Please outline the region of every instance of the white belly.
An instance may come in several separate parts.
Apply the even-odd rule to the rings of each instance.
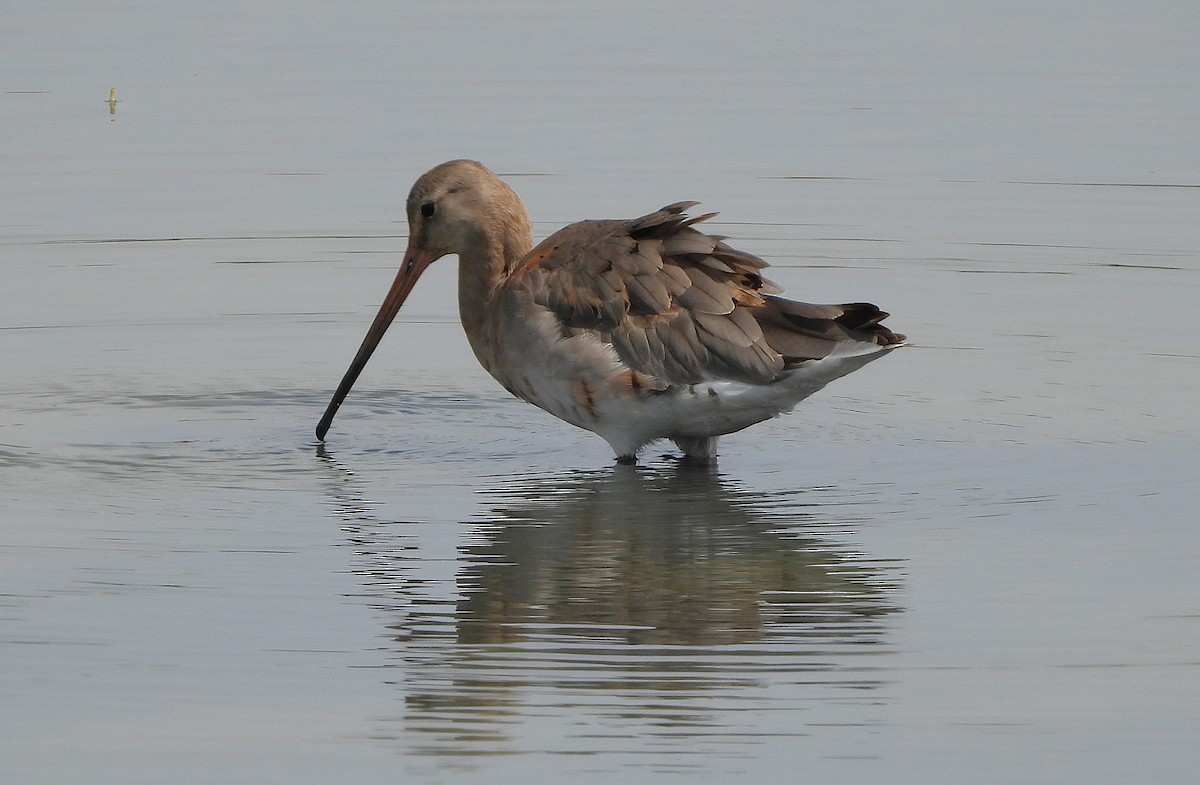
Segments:
[[[801,400],[824,387],[830,381],[856,370],[889,350],[874,344],[854,342],[840,345],[828,358],[804,363],[771,384],[759,385],[716,379],[693,385],[669,387],[663,390],[631,389],[628,381],[630,369],[621,362],[612,348],[592,334],[583,334],[564,339],[548,313],[543,328],[525,332],[525,340],[494,346],[490,356],[479,356],[485,367],[512,393],[566,421],[604,437],[619,456],[630,456],[647,443],[664,438],[691,440],[731,433],[789,411]]]

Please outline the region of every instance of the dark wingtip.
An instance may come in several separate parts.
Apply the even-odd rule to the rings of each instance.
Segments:
[[[897,346],[903,344],[908,340],[904,334],[894,332],[887,327],[880,323],[891,315],[881,310],[872,303],[846,303],[839,306],[845,312],[835,320],[847,328],[866,332],[878,344],[882,346]]]

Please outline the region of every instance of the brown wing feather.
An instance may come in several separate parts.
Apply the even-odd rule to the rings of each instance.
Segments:
[[[825,357],[839,343],[858,340],[888,346],[905,340],[878,324],[887,315],[871,304],[816,305],[783,299],[781,289],[760,275],[767,262],[726,245],[723,238],[702,233],[692,226],[714,214],[690,218],[683,212],[697,203],[683,201],[630,221],[586,221],[566,227],[537,245],[518,269],[535,300],[555,312],[567,333],[592,329],[609,341],[625,364],[666,384],[693,384],[713,377],[768,384],[795,363]]]

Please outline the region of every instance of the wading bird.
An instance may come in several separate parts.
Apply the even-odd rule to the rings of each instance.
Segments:
[[[482,366],[512,394],[607,440],[621,463],[633,463],[640,448],[658,439],[672,439],[687,459],[704,462],[714,459],[718,437],[784,413],[828,383],[903,345],[906,338],[879,324],[888,315],[869,303],[817,305],[783,299],[781,289],[760,275],[767,263],[693,227],[714,213],[691,218],[683,212],[697,203],[680,202],[632,220],[588,220],[567,226],[534,247],[530,220],[522,201],[504,181],[476,161],[456,160],[435,167],[417,180],[407,199],[409,240],[400,269],[374,321],[318,425],[315,434],[323,442],[334,415],[423,271],[442,255],[458,254],[459,312],[469,343]]]

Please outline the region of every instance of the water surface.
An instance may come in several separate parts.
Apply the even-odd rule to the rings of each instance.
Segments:
[[[730,782],[1192,782],[1200,644],[1197,353],[1187,317],[1200,292],[1197,16],[1190,3],[1010,4],[988,10],[932,3],[882,3],[867,16],[835,5],[667,6],[510,3],[313,5],[44,7],[11,15],[0,51],[0,115],[10,139],[0,154],[0,345],[4,362],[0,447],[0,759],[13,782],[527,782],[532,770],[543,780]],[[800,299],[877,301],[914,344],[832,386],[789,416],[725,439],[718,469],[698,472],[653,447],[639,468],[615,467],[605,443],[506,396],[475,364],[454,314],[452,259],[430,270],[320,447],[311,432],[393,275],[405,239],[401,205],[411,180],[436,162],[462,155],[483,159],[527,199],[539,236],[577,218],[633,215],[685,198],[722,213],[710,226],[772,262],[771,277]]]

